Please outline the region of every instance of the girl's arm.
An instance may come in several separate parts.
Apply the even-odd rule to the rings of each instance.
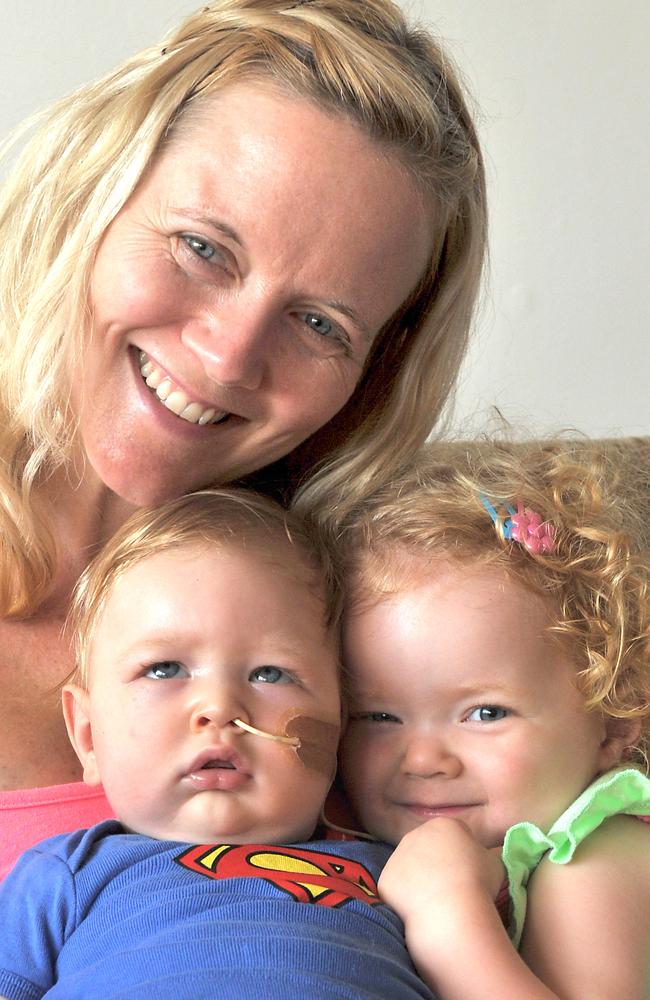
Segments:
[[[464,823],[456,819],[440,817],[429,821],[405,836],[385,866],[378,884],[380,895],[398,914],[404,922],[407,947],[418,973],[441,1000],[546,1000],[557,1000],[557,996],[532,973],[512,945],[493,902],[505,877],[499,850],[488,851],[479,844]],[[580,1000],[592,994],[580,992]]]
[[[521,947],[522,956],[530,967],[559,997],[595,1000],[623,997],[627,1000],[646,1000],[650,995],[650,827],[629,816],[617,816],[607,821],[582,844],[569,864],[557,865],[544,860],[532,876],[529,885],[528,906]]]
[[[497,851],[482,849],[463,822],[445,818],[434,819],[408,834],[396,849],[379,880],[379,892],[403,919],[408,949],[421,977],[444,1000],[554,1000],[609,1000],[617,995],[628,1000],[648,1000],[650,981],[650,831],[647,825],[625,815],[608,820],[579,847],[569,865],[557,865],[544,858],[529,882],[528,906],[520,956],[511,944],[493,902],[504,874]]]

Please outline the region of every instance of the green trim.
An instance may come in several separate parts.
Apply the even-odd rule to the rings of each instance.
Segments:
[[[549,860],[558,864],[566,864],[571,860],[577,847],[608,818],[619,814],[650,815],[650,779],[639,770],[628,768],[608,772],[594,781],[555,822],[546,834],[532,823],[523,821],[507,830],[501,855],[507,872],[512,910],[510,934],[515,947],[519,947],[525,921],[528,879],[547,852]]]

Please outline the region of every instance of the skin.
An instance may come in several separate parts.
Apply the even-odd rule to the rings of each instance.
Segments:
[[[157,553],[125,572],[114,584],[91,644],[89,690],[70,684],[64,690],[64,715],[88,784],[102,783],[115,812],[128,829],[157,838],[203,843],[225,838],[231,843],[256,842],[283,843],[310,837],[337,765],[335,747],[331,747],[328,769],[309,769],[282,743],[248,733],[232,723],[237,718],[269,733],[282,732],[282,720],[290,711],[339,728],[340,712],[336,642],[324,625],[324,607],[303,567],[282,568],[288,552],[268,557],[208,546]]]
[[[419,191],[395,156],[387,155],[352,122],[325,113],[309,102],[293,98],[269,83],[247,82],[232,85],[212,98],[179,133],[109,229],[98,253],[91,290],[95,334],[85,356],[83,394],[77,399],[84,450],[96,476],[120,496],[136,504],[154,503],[192,487],[227,482],[280,458],[330,420],[352,395],[375,336],[412,290],[427,263],[431,225]],[[222,424],[199,427],[173,416],[144,385],[136,362],[141,349],[190,398],[229,416]]]
[[[345,118],[332,115],[265,82],[237,84],[206,100],[179,129],[107,231],[98,251],[90,293],[94,332],[70,390],[81,429],[73,468],[60,469],[39,492],[62,554],[52,596],[29,621],[0,623],[0,679],[4,694],[0,708],[0,789],[25,788],[79,780],[79,764],[65,733],[57,687],[74,667],[69,645],[60,635],[72,585],[96,548],[137,508],[268,465],[328,422],[353,393],[375,335],[416,285],[429,256],[431,219],[417,186],[400,162]],[[217,425],[194,426],[165,409],[144,384],[138,365],[139,351],[144,349],[192,400],[235,415]]]
[[[341,747],[341,767],[346,788],[361,823],[379,837],[395,844],[408,832],[434,816],[453,816],[462,819],[485,847],[499,846],[508,827],[525,818],[546,829],[608,763],[610,747],[602,715],[587,712],[574,682],[576,668],[565,652],[545,634],[548,616],[544,603],[496,570],[443,565],[394,596],[348,617],[344,632],[344,657],[352,676],[350,722]]]
[[[604,823],[578,850],[570,866],[559,866],[543,860],[531,879],[526,927],[520,955],[513,949],[493,902],[504,878],[499,846],[508,827],[526,819],[546,830],[593,778],[620,761],[624,748],[638,737],[639,723],[605,720],[599,713],[587,711],[575,685],[575,663],[547,636],[548,614],[544,602],[495,569],[449,563],[433,566],[413,561],[411,583],[394,596],[349,615],[344,629],[344,658],[352,677],[351,722],[342,742],[341,761],[344,782],[361,823],[372,833],[398,845],[380,877],[380,893],[404,920],[408,948],[419,973],[442,1000],[526,999],[605,1000],[615,995],[644,1000],[648,975],[650,865],[646,829],[632,817],[617,817]]]

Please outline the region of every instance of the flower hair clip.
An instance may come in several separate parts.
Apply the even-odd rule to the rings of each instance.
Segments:
[[[529,551],[534,554],[543,553],[552,553],[555,548],[555,527],[549,522],[542,522],[541,516],[536,512],[526,508],[522,502],[518,502],[516,511],[511,505],[505,505],[510,516],[503,522],[504,539],[515,541],[521,544]],[[485,495],[481,495],[480,500],[491,518],[494,524],[498,524],[499,516],[494,506]]]

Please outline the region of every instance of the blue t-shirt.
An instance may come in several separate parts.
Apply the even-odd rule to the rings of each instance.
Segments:
[[[25,853],[0,888],[0,995],[13,1000],[35,1000],[45,995],[63,1000],[174,1000],[330,998],[405,1000],[433,997],[415,973],[406,950],[401,921],[377,896],[376,880],[391,851],[387,845],[360,842],[317,841],[299,845],[195,845],[160,841],[127,832],[116,821],[107,821],[87,830],[51,838]]]

